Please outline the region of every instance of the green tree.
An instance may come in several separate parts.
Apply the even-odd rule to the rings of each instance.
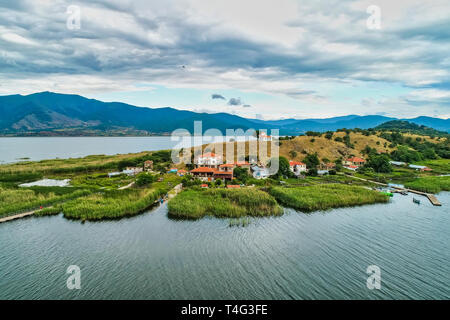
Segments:
[[[320,163],[320,161],[318,157],[317,153],[313,153],[315,154],[309,154],[305,157],[303,161],[306,165],[308,169],[312,169],[317,168],[317,167]]]
[[[392,172],[392,167],[390,163],[390,158],[386,155],[384,154],[378,155],[373,154],[369,156],[368,160],[365,165],[364,168],[372,168],[375,172],[380,173],[388,173]]]

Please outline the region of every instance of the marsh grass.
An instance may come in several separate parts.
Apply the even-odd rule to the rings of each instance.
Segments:
[[[260,190],[251,188],[253,189],[219,189],[197,190],[186,190],[179,194],[168,203],[169,213],[169,217],[187,219],[199,219],[205,216],[213,216],[223,218],[237,218],[251,216],[256,217],[278,215],[282,215],[282,210],[278,205],[274,198],[268,194]]]
[[[442,191],[450,191],[450,176],[432,176],[426,177],[419,178],[411,182],[405,184],[405,187],[419,191],[430,193],[438,193]]]
[[[158,182],[154,183],[148,188],[143,188],[120,190],[108,190],[99,192],[64,203],[62,206],[64,217],[71,219],[75,219],[95,221],[96,220],[118,219],[129,216],[133,216],[141,213],[153,205],[161,197],[167,194],[175,185],[179,183],[181,179],[175,175],[166,175],[163,182]]]
[[[33,210],[46,206],[66,201],[91,194],[91,191],[86,189],[66,188],[59,188],[59,190],[55,190],[55,188],[49,187],[18,188],[11,189],[0,188],[0,217]]]
[[[389,197],[379,192],[356,186],[352,186],[340,184],[324,184],[310,186],[289,188],[279,187],[272,187],[269,192],[278,202],[284,206],[289,207],[306,212],[310,212],[320,210],[325,210],[333,208],[388,202]]]

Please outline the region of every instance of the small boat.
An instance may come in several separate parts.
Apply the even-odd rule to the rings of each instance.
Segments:
[[[393,197],[393,193],[384,191],[385,192],[381,192],[381,193],[390,197]]]
[[[400,194],[405,196],[408,195],[408,192],[404,190],[400,192]]]
[[[419,200],[415,198],[413,198],[413,202],[417,204],[420,204],[420,200]]]

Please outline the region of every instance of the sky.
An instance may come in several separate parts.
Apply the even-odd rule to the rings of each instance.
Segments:
[[[301,1],[295,0],[87,0],[70,1],[56,0],[2,0],[0,4],[0,95],[27,94],[43,91],[77,94],[105,101],[118,101],[144,107],[168,107],[199,112],[225,112],[251,118],[266,119],[303,118],[323,118],[353,114],[365,115],[372,114],[409,118],[423,115],[444,118],[450,118],[450,0],[356,0]]]

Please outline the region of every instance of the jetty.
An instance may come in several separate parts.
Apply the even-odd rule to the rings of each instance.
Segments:
[[[435,195],[415,190],[396,186],[391,186],[387,184],[362,178],[353,176],[348,174],[344,174],[347,176],[364,181],[387,187],[394,189],[398,192],[408,192],[420,195],[427,197],[431,204],[435,206],[442,206],[442,205],[436,197]]]
[[[0,223],[9,221],[33,215],[36,212],[34,211],[30,211],[28,212],[22,213],[8,216],[0,218]]]

